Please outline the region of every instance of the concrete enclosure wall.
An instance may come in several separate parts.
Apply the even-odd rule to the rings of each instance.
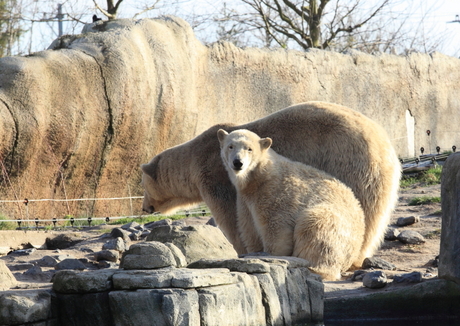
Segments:
[[[43,198],[117,197],[141,194],[139,166],[164,149],[188,140],[215,124],[223,122],[245,123],[296,103],[312,100],[333,102],[351,107],[380,123],[387,130],[400,157],[417,155],[420,147],[434,154],[436,145],[447,151],[454,145],[460,146],[460,60],[440,54],[412,54],[408,56],[372,55],[354,52],[344,54],[315,50],[304,52],[279,50],[241,49],[225,42],[205,46],[196,39],[189,25],[180,18],[167,17],[158,19],[122,20],[87,25],[83,34],[63,37],[55,41],[48,50],[26,57],[0,58],[0,197],[7,199]],[[50,218],[73,212],[78,209],[94,216],[107,216],[124,207],[139,212],[140,203],[116,202],[74,202],[45,208],[38,203],[28,207],[30,215]],[[15,219],[25,215],[25,206],[0,204],[0,211]]]

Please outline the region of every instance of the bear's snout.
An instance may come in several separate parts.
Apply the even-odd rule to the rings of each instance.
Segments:
[[[233,162],[233,169],[236,170],[241,170],[242,166],[243,166],[243,162],[239,159],[234,159]]]
[[[144,206],[142,210],[147,213],[150,214],[154,213],[154,207],[150,205],[151,206],[145,207]]]

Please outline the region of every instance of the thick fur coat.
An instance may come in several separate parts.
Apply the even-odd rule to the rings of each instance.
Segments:
[[[309,260],[311,269],[327,280],[339,280],[342,272],[348,270],[352,264],[357,264],[364,237],[364,214],[358,201],[351,190],[337,179],[324,172],[304,164],[292,161],[278,154],[270,148],[272,143],[271,138],[262,138],[249,130],[236,130],[229,134],[224,130],[220,129],[217,134],[221,147],[221,158],[237,191],[237,204],[238,220],[243,244],[251,251],[254,237],[262,240],[263,251],[278,256],[294,256]]]

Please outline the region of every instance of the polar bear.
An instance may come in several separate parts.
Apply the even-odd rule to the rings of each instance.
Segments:
[[[148,163],[141,166],[143,172],[142,181],[144,192],[143,209],[148,212],[172,213],[178,209],[204,201],[210,209],[218,225],[240,254],[263,249],[260,239],[254,237],[251,250],[245,247],[241,240],[236,217],[236,192],[221,161],[219,141],[216,136],[217,130],[222,128],[228,131],[239,129],[248,129],[263,137],[269,137],[274,140],[273,148],[277,153],[294,161],[305,163],[330,174],[351,188],[361,204],[366,220],[366,230],[360,259],[371,257],[383,240],[384,233],[397,200],[401,166],[388,136],[383,128],[362,114],[344,106],[323,102],[307,102],[280,110],[260,119],[243,125],[223,124],[213,126],[188,142],[168,149],[158,154]]]
[[[348,270],[358,259],[363,242],[365,226],[364,215],[359,202],[355,197],[351,189],[329,174],[302,163],[292,161],[278,154],[271,149],[272,141],[269,137],[261,139],[257,134],[245,129],[237,130],[228,133],[220,128],[217,133],[221,148],[221,156],[224,165],[237,192],[237,207],[238,219],[251,219],[246,223],[254,223],[255,230],[262,243],[264,251],[276,256],[294,256],[308,260],[313,271],[319,274],[326,280],[339,280],[342,272]],[[246,229],[241,229],[241,236],[244,244],[249,243],[254,235]]]

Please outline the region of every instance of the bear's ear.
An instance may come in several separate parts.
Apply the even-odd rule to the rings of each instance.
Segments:
[[[266,149],[270,148],[270,147],[272,144],[272,139],[267,137],[267,138],[260,139],[259,142],[262,150],[266,150]]]
[[[221,129],[219,129],[217,133],[218,138],[221,145],[222,145],[223,142],[228,134],[225,130]]]
[[[152,178],[155,182],[157,181],[158,173],[158,165],[161,158],[161,156],[157,156],[156,158],[149,163],[141,165],[141,169],[143,172],[144,173]]]

